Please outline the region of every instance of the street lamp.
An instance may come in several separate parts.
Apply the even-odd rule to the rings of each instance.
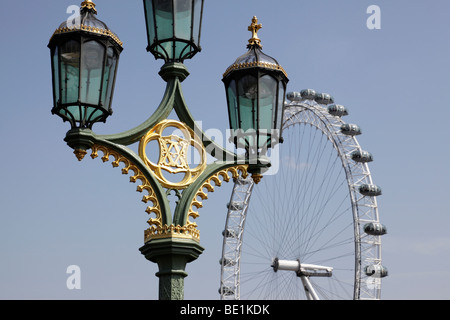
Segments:
[[[90,146],[90,142],[80,136],[84,132],[89,131],[96,122],[106,122],[107,117],[113,113],[111,107],[114,91],[115,81],[120,54],[123,50],[122,43],[116,35],[108,28],[106,24],[95,17],[97,13],[94,2],[87,0],[81,4],[80,15],[76,20],[63,22],[50,39],[48,46],[51,52],[52,77],[53,81],[53,105],[52,112],[71,124],[71,129],[67,135],[76,135],[68,143],[75,151],[76,156],[81,160]]]
[[[149,205],[145,211],[152,217],[147,221],[150,226],[144,233],[144,245],[138,250],[149,260],[158,264],[159,296],[160,300],[178,300],[184,298],[185,265],[197,259],[204,249],[200,244],[200,233],[194,220],[199,217],[198,210],[207,196],[224,182],[251,174],[256,184],[261,178],[261,170],[270,165],[267,161],[260,161],[260,148],[270,148],[279,141],[281,136],[263,132],[279,129],[281,125],[281,114],[287,80],[285,73],[275,60],[263,54],[257,34],[260,27],[255,20],[251,27],[253,35],[245,61],[239,59],[225,74],[224,79],[227,90],[232,128],[257,132],[255,138],[245,137],[235,143],[247,147],[247,154],[244,158],[223,148],[204,134],[192,116],[183,96],[181,85],[189,73],[182,61],[192,58],[200,49],[199,43],[204,0],[144,0],[149,45],[148,50],[157,58],[166,61],[159,73],[167,85],[161,103],[149,118],[136,127],[124,132],[110,135],[97,135],[92,130],[93,123],[105,120],[111,113],[111,104],[119,56],[122,50],[122,44],[106,25],[95,17],[96,11],[93,1],[87,0],[82,3],[80,14],[80,23],[73,26],[63,23],[54,33],[49,44],[51,53],[54,100],[53,113],[70,122],[71,128],[64,139],[81,162],[90,149],[92,159],[100,157],[104,163],[111,161],[114,168],[120,167],[123,175],[130,175],[130,182],[138,183],[137,192],[145,193],[141,201]],[[198,164],[193,167],[188,156],[193,151],[200,155]],[[174,192],[178,199],[172,213],[168,195]],[[249,162],[248,153],[257,153],[258,163]],[[128,146],[139,143],[138,154]],[[180,120],[168,119],[173,110]],[[207,153],[217,161],[207,164]],[[159,147],[150,151],[152,144]]]
[[[72,128],[91,128],[95,122],[105,122],[107,117],[112,114],[111,105],[119,56],[123,49],[121,41],[117,37],[104,23],[95,17],[96,12],[95,5],[90,1],[83,1],[80,12],[79,23],[71,25],[66,21],[56,30],[48,45],[51,51],[54,100],[54,106],[51,112],[70,122]]]
[[[232,138],[237,148],[244,148],[249,158],[258,158],[281,140],[281,127],[284,101],[288,80],[286,72],[275,59],[263,53],[261,42],[257,33],[262,26],[254,16],[248,30],[252,32],[252,37],[249,41],[247,53],[239,57],[226,71],[223,77],[226,91],[230,125],[232,132]]]

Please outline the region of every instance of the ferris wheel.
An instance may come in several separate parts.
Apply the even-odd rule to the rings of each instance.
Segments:
[[[273,166],[273,172],[256,185],[251,178],[236,180],[230,200],[223,237],[221,264],[220,297],[225,300],[302,299],[381,299],[381,281],[388,273],[381,260],[381,238],[387,231],[379,217],[377,199],[382,190],[373,182],[368,164],[373,160],[372,155],[361,148],[356,137],[362,133],[358,125],[345,123],[342,118],[349,114],[344,106],[335,104],[331,96],[308,89],[300,92],[292,92],[287,95],[289,102],[285,107],[283,123],[283,144],[279,145],[278,161]]]

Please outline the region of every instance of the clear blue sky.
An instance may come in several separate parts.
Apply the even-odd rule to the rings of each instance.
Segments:
[[[388,226],[389,234],[383,238],[383,264],[390,270],[390,276],[384,280],[382,297],[386,299],[450,299],[450,235],[448,231],[450,223],[450,146],[449,120],[450,116],[450,2],[446,0],[419,1],[391,0],[300,1],[238,0],[214,1],[206,0],[201,44],[204,50],[186,64],[192,74],[183,84],[186,100],[195,118],[202,121],[204,129],[213,128],[226,129],[228,124],[222,73],[243,52],[250,35],[246,29],[253,15],[257,15],[264,28],[260,31],[265,53],[275,57],[290,75],[289,91],[311,88],[332,94],[338,103],[346,105],[352,114],[345,120],[359,124],[365,133],[358,139],[363,148],[373,153],[376,159],[370,166],[375,182],[384,189],[378,202],[382,222]],[[89,158],[79,163],[63,140],[69,125],[50,113],[52,105],[50,58],[47,44],[53,32],[68,16],[65,9],[79,1],[44,0],[40,1],[6,1],[0,13],[0,26],[3,31],[0,55],[1,84],[0,133],[0,299],[157,299],[156,267],[139,253],[147,218],[141,196],[117,168]],[[93,127],[96,133],[117,133],[138,125],[154,111],[162,96],[165,84],[157,74],[162,64],[146,52],[145,24],[142,1],[95,0],[100,17],[124,42],[113,105],[114,115],[106,123]],[[205,204],[198,222],[205,253],[187,268],[186,299],[205,299],[217,297],[221,233],[231,189],[229,185],[218,189]],[[82,289],[69,291],[66,286],[68,265],[79,265],[82,273]],[[369,30],[366,25],[368,7],[374,4],[381,7],[381,30]]]

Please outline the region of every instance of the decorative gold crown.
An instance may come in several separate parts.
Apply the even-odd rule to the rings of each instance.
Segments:
[[[97,13],[97,10],[94,8],[96,7],[95,3],[94,3],[90,0],[86,0],[82,2],[81,5],[82,8],[86,8],[93,11],[95,13]]]

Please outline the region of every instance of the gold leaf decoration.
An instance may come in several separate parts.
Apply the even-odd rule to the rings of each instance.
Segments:
[[[223,181],[228,182],[230,181],[229,173],[231,173],[232,178],[237,179],[241,173],[241,176],[245,179],[248,175],[247,168],[248,170],[248,165],[240,165],[228,168],[220,171],[215,174],[208,179],[199,189],[192,200],[187,219],[186,226],[190,227],[197,228],[197,224],[189,220],[189,218],[195,219],[200,216],[198,211],[194,210],[194,206],[197,210],[203,207],[202,201],[207,199],[208,197],[207,193],[204,191],[205,189],[209,192],[214,192],[216,187],[220,187]],[[214,182],[214,187],[212,183],[212,182]],[[223,179],[221,181],[220,177]]]
[[[142,201],[145,203],[152,203],[152,205],[147,207],[146,212],[149,214],[155,214],[157,218],[152,218],[147,221],[150,226],[162,227],[162,218],[160,205],[156,195],[150,183],[146,177],[137,166],[124,156],[112,149],[101,145],[94,144],[92,147],[92,151],[91,158],[94,159],[100,156],[98,153],[100,151],[104,154],[101,158],[103,162],[108,162],[111,156],[115,157],[111,165],[115,168],[119,167],[120,163],[125,164],[121,174],[128,175],[131,170],[134,174],[130,178],[130,182],[135,183],[139,180],[141,181],[136,190],[141,193],[146,190],[147,194],[143,196]]]
[[[155,239],[177,238],[188,239],[192,239],[198,242],[200,241],[200,232],[193,226],[176,226],[172,224],[171,226],[166,225],[162,226],[152,226],[145,231],[145,242]]]

